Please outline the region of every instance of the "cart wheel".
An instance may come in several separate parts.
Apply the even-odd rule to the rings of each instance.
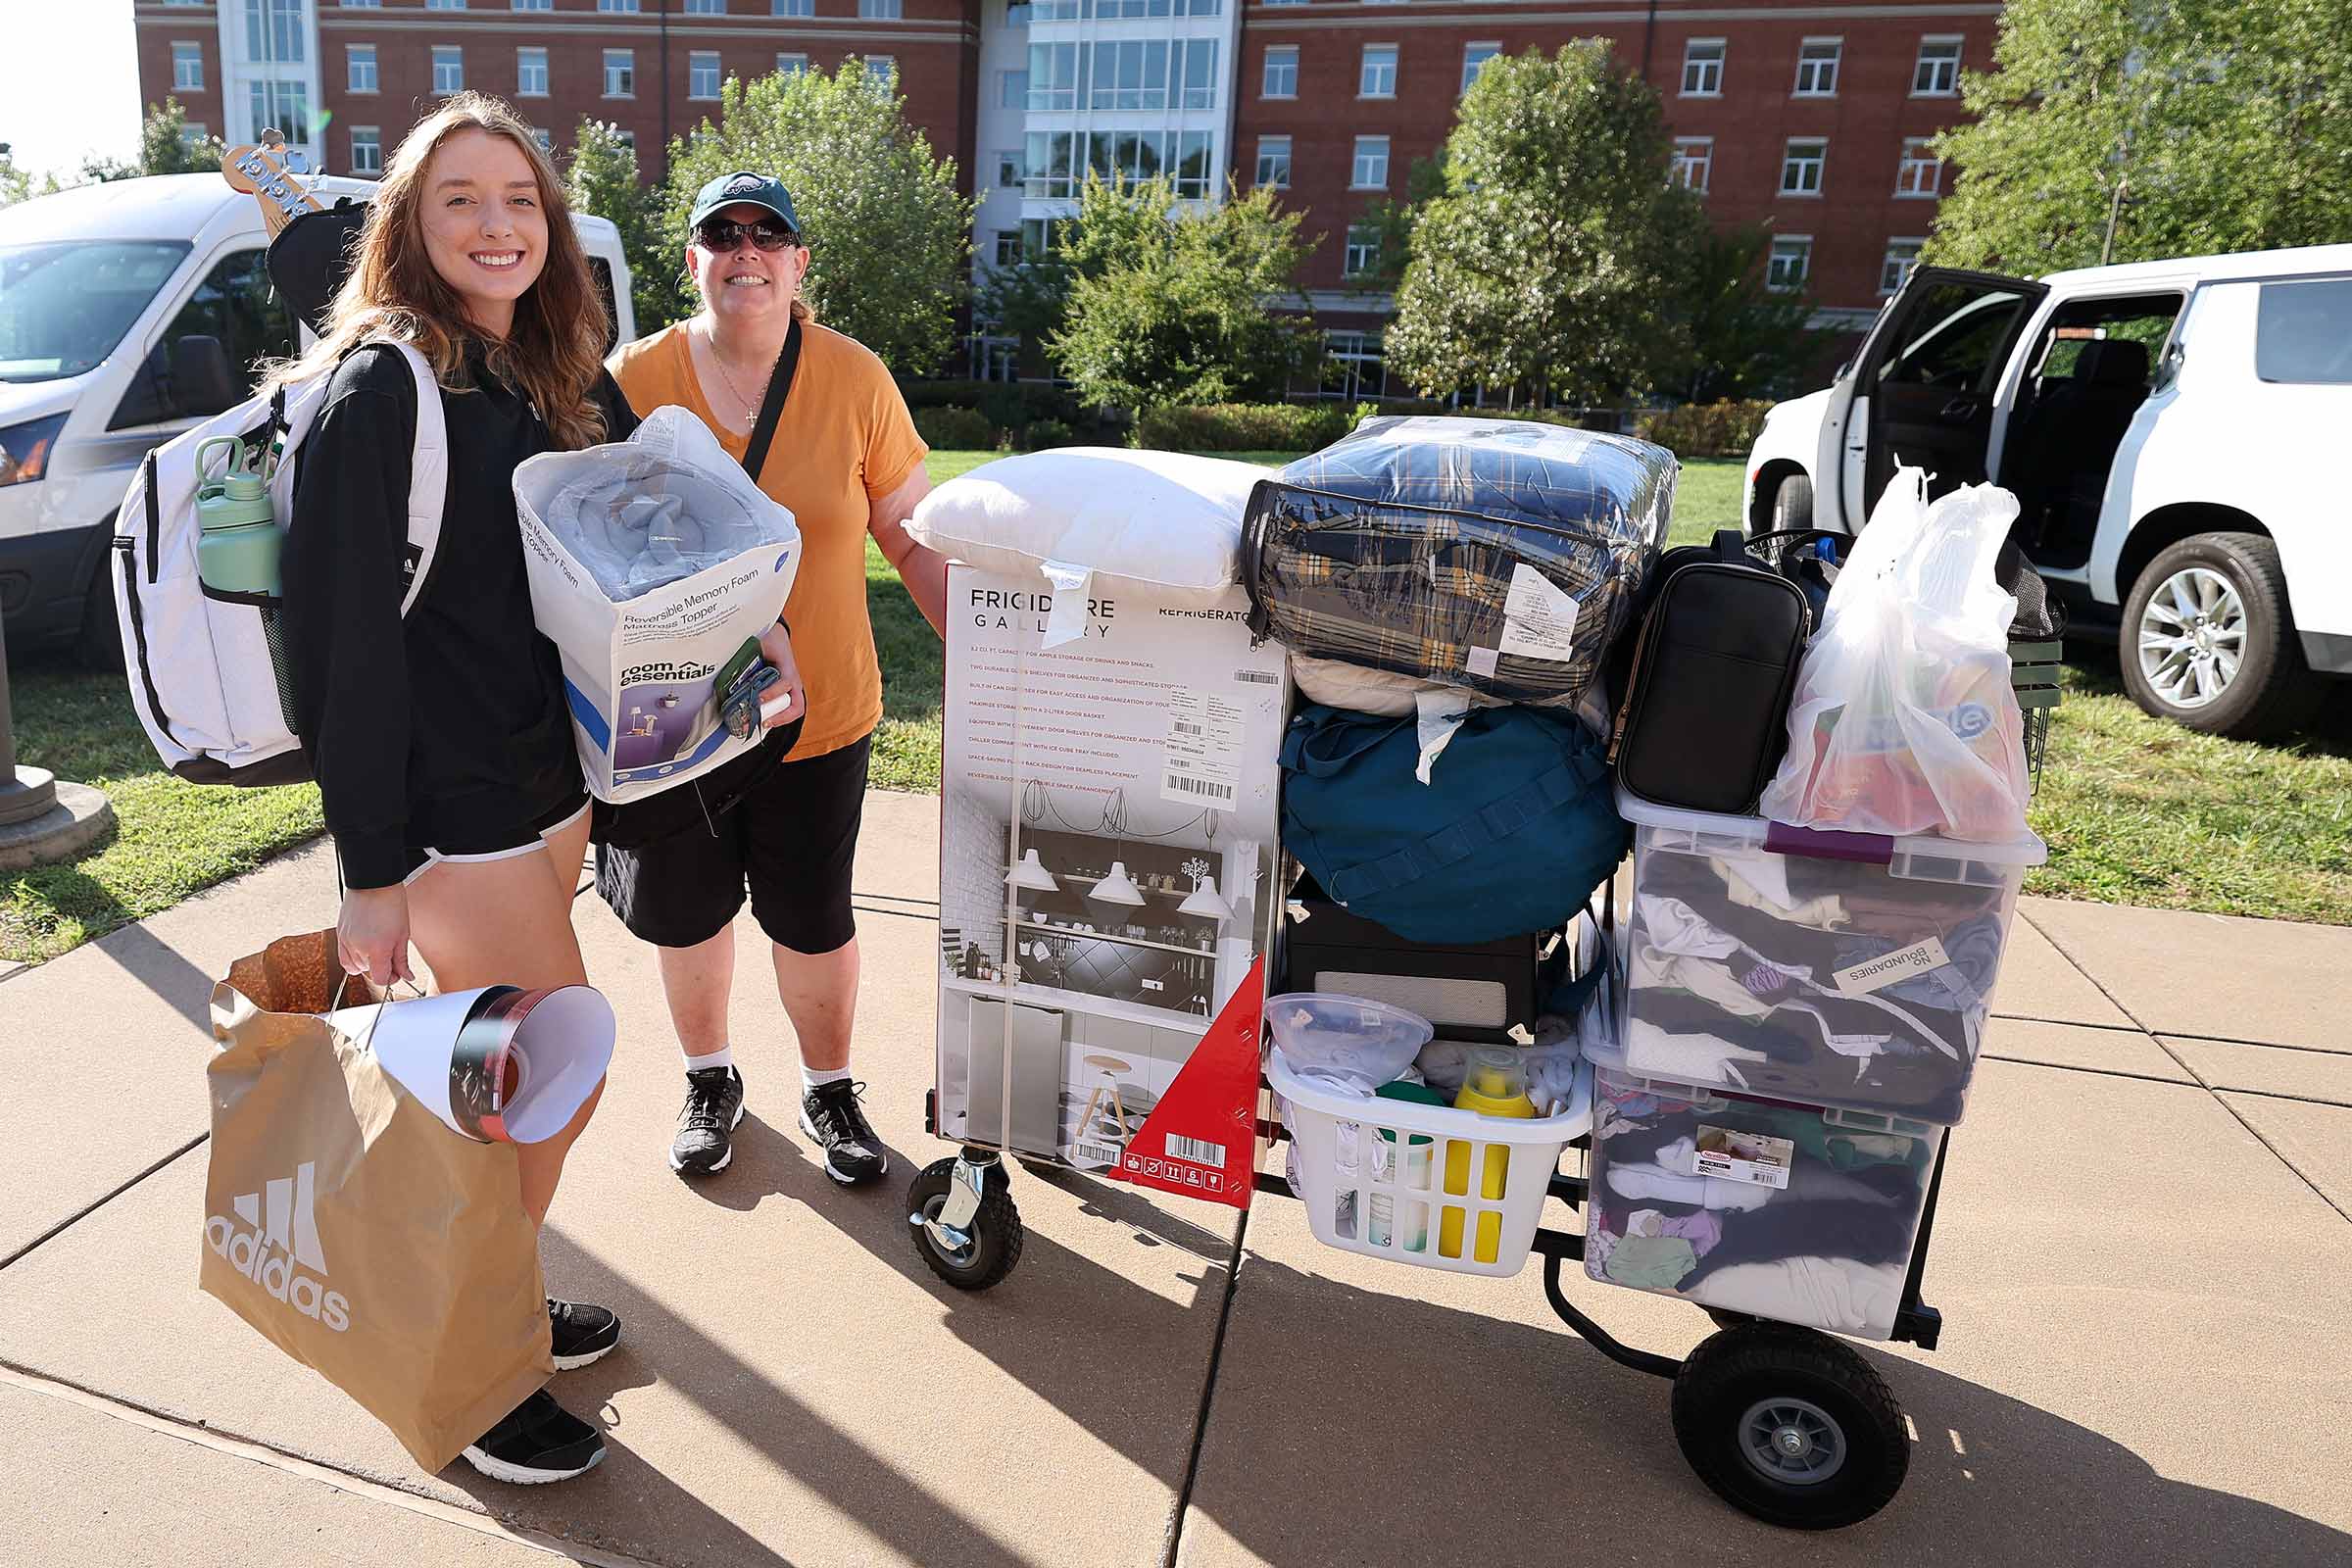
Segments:
[[[1678,1444],[1700,1480],[1732,1505],[1767,1523],[1794,1529],[1839,1529],[1868,1518],[1891,1500],[1905,1478],[1911,1453],[1900,1408],[1880,1374],[1849,1346],[1819,1332],[1778,1323],[1755,1322],[1718,1332],[1695,1348],[1675,1379],[1670,1408]]]
[[[969,1243],[961,1248],[947,1247],[923,1224],[910,1225],[916,1247],[931,1270],[950,1286],[968,1291],[986,1290],[1003,1281],[1020,1260],[1025,1232],[1001,1167],[990,1171],[979,1207],[968,1226]],[[947,1204],[957,1160],[952,1156],[935,1161],[917,1175],[907,1194],[910,1213],[928,1220],[936,1217]]]

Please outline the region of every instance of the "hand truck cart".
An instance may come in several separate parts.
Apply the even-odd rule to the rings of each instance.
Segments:
[[[1385,1238],[1374,1235],[1378,1183],[1363,1183],[1360,1232],[1336,1221],[1324,1192],[1307,1183],[1310,1219],[1318,1239],[1348,1250],[1462,1272],[1514,1275],[1531,1254],[1543,1258],[1544,1298],[1562,1323],[1616,1364],[1670,1381],[1669,1415],[1678,1445],[1698,1479],[1729,1504],[1762,1521],[1791,1529],[1828,1530],[1856,1524],[1886,1507],[1906,1479],[1910,1455],[1906,1417],[1881,1373],[1845,1340],[1819,1329],[1706,1305],[1714,1331],[1681,1358],[1625,1345],[1568,1298],[1562,1266],[1585,1260],[1595,1203],[1589,1102],[1544,1124],[1487,1119],[1474,1138],[1461,1138],[1458,1111],[1376,1102],[1352,1106],[1364,1142],[1386,1137],[1400,1152],[1419,1134],[1468,1143],[1474,1167],[1509,1166],[1498,1195],[1446,1198],[1442,1203],[1463,1208],[1451,1246],[1404,1245],[1395,1209]],[[928,1268],[954,1289],[982,1292],[1003,1282],[1020,1261],[1024,1233],[1002,1150],[970,1144],[919,1172],[908,1190],[910,1239]],[[1949,1147],[1938,1128],[1916,1231],[1886,1340],[1936,1350],[1943,1322],[1920,1293]],[[2030,782],[2039,782],[2051,708],[2059,701],[2057,643],[2013,647],[2013,676],[2025,712]],[[1335,1117],[1301,1105],[1308,1095],[1272,1059],[1260,1095],[1287,1088],[1298,1127],[1259,1115],[1255,1131],[1267,1143],[1326,1140]],[[1589,1222],[1582,1232],[1541,1223],[1552,1202]],[[1256,1193],[1298,1197],[1288,1179],[1255,1170]],[[1614,882],[1600,894],[1599,929],[1616,930]],[[941,1133],[938,1091],[926,1097],[926,1131]],[[1559,1168],[1573,1152],[1582,1169]]]

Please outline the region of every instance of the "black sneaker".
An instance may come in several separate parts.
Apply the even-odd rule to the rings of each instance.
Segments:
[[[616,1315],[604,1307],[548,1298],[554,1364],[558,1370],[570,1370],[589,1365],[611,1351],[617,1345],[620,1335],[620,1322]]]
[[[464,1457],[482,1473],[499,1481],[519,1485],[537,1485],[573,1478],[598,1465],[606,1454],[603,1439],[595,1428],[566,1411],[544,1389],[532,1395],[464,1451]]]
[[[732,1159],[731,1133],[744,1114],[744,1087],[740,1072],[731,1066],[687,1072],[687,1092],[669,1156],[672,1169],[683,1174],[709,1175],[724,1169]]]
[[[802,1131],[825,1150],[825,1170],[838,1184],[857,1185],[875,1181],[886,1173],[888,1161],[881,1142],[862,1113],[858,1101],[864,1086],[842,1079],[805,1093],[800,1122]]]

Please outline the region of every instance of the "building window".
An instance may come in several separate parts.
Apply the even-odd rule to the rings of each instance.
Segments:
[[[771,0],[771,16],[787,18],[808,18],[814,15],[813,0]]]
[[[993,235],[993,253],[995,266],[1003,267],[1016,264],[1023,258],[1022,233],[1017,229],[995,231]]]
[[[1277,189],[1289,188],[1291,180],[1292,140],[1289,135],[1260,136],[1257,143],[1254,184]]]
[[[1217,63],[1218,42],[1212,38],[1194,38],[1182,42],[1177,61],[1180,72],[1178,107],[1188,110],[1203,110],[1216,108],[1218,101],[1218,90],[1221,85]]]
[[[1904,139],[1895,191],[1896,197],[1935,199],[1940,196],[1942,159],[1933,151],[1931,138],[1909,137]]]
[[[1002,71],[998,73],[999,88],[999,107],[1006,109],[1023,109],[1027,106],[1028,92],[1028,73],[1024,71]]]
[[[353,126],[350,132],[350,158],[352,172],[364,174],[381,173],[382,169],[381,147],[378,128],[370,126]]]
[[[600,13],[622,13],[633,14],[639,12],[640,8],[639,0],[598,0],[597,9]]]
[[[1024,193],[1031,198],[1053,198],[1072,196],[1083,172],[1083,158],[1074,154],[1073,132],[1058,131],[1029,132],[1025,139],[1024,172]]]
[[[1821,194],[1827,143],[1819,139],[1793,139],[1787,142],[1779,193],[1784,196],[1808,196]]]
[[[777,74],[788,76],[804,74],[810,68],[807,53],[787,52],[775,55],[774,69]]]
[[[1104,41],[1093,45],[1092,87],[1088,102],[1097,110],[1163,110],[1167,104],[1169,40]]]
[[[625,98],[634,96],[634,76],[633,50],[621,49],[605,49],[603,53],[603,96],[610,98]]]
[[[1385,189],[1388,184],[1390,149],[1390,138],[1386,136],[1359,136],[1354,138],[1350,189]]]
[[[305,0],[245,0],[247,55],[254,62],[290,64],[304,62],[306,29]]]
[[[1813,241],[1810,236],[1784,236],[1773,239],[1767,267],[1767,285],[1771,290],[1786,292],[1801,288],[1809,275],[1810,259]]]
[[[466,0],[426,0],[426,10],[431,11],[461,11],[466,9]]]
[[[380,9],[381,0],[338,0],[343,9]],[[201,0],[167,0],[172,4],[201,4]]]
[[[1162,131],[1099,131],[1092,133],[1088,166],[1089,172],[1105,182],[1139,183],[1171,172],[1164,162],[1166,148]]]
[[[353,93],[372,94],[378,90],[376,48],[373,44],[347,46],[347,90]]]
[[[201,45],[196,42],[174,41],[172,45],[173,72],[173,85],[175,90],[203,90],[205,82]]]
[[[1805,39],[1800,48],[1793,94],[1802,97],[1827,97],[1836,95],[1841,53],[1841,40],[1837,38]]]
[[[1381,234],[1378,226],[1363,224],[1350,225],[1348,231],[1344,259],[1343,275],[1350,278],[1361,277],[1374,271],[1379,266]]]
[[[1027,109],[1033,112],[1070,110],[1078,106],[1079,71],[1078,47],[1075,43],[1031,44],[1028,51],[1027,89]]]
[[[181,130],[182,145],[192,152],[200,151],[209,136],[209,129],[203,122],[184,122]]]
[[[462,46],[453,45],[439,45],[431,47],[432,76],[432,90],[437,93],[452,94],[463,91],[465,83]]]
[[[1500,44],[1493,42],[1468,43],[1465,47],[1460,91],[1465,94],[1478,78],[1487,63],[1500,54]]]
[[[307,105],[307,84],[299,80],[262,79],[249,82],[249,106],[252,125],[257,133],[264,127],[279,128],[288,142],[307,146],[311,140],[311,122]]]
[[[511,10],[517,12],[547,12],[553,9],[552,0],[511,0]],[[535,135],[544,138],[549,134],[544,131],[534,131]],[[543,150],[547,147],[547,142],[542,139]]]
[[[1672,180],[1701,194],[1708,192],[1710,184],[1713,138],[1675,138],[1670,175]]]
[[[1326,351],[1323,379],[1318,395],[1348,401],[1385,395],[1384,342],[1380,333],[1355,330],[1338,330],[1324,333]]]
[[[1918,261],[1924,241],[1919,239],[1889,239],[1883,263],[1879,290],[1881,297],[1891,296],[1900,291]]]
[[[1208,131],[1188,131],[1170,135],[1174,157],[1170,160],[1174,174],[1175,195],[1180,199],[1207,200],[1212,192],[1211,135]]]
[[[1019,190],[1024,176],[1021,155],[1018,151],[1000,151],[994,157],[997,172],[996,188],[1002,190]]]
[[[1362,98],[1393,98],[1396,91],[1397,46],[1391,44],[1367,44],[1361,48],[1358,96]]]
[[[517,51],[517,96],[548,96],[550,89],[548,51],[545,47],[519,47]]]
[[[685,0],[683,10],[686,15],[724,15],[727,9],[726,0]]]
[[[1727,51],[1726,39],[1691,39],[1686,47],[1681,92],[1683,96],[1720,96],[1722,92]]]
[[[1009,27],[1024,27],[1030,24],[1032,8],[1029,0],[1008,0],[1005,9],[1005,24]]]
[[[1916,65],[1912,92],[1913,96],[1956,96],[1963,40],[1957,37],[1929,36],[1922,40]]]
[[[1297,96],[1298,69],[1298,50],[1297,46],[1274,46],[1265,50],[1260,97],[1270,99],[1291,99]]]
[[[699,100],[716,100],[720,94],[720,57],[717,51],[695,51],[690,54],[689,73],[689,98]]]
[[[895,56],[884,54],[864,56],[864,70],[870,84],[887,89],[895,76],[897,70]]]
[[[858,17],[864,20],[903,20],[903,0],[858,0]]]
[[[622,129],[616,128],[614,132],[615,138],[621,146],[634,153],[637,145],[637,139],[636,132],[632,129]]]
[[[542,151],[552,154],[553,150],[552,131],[543,127],[532,127],[531,134]]]

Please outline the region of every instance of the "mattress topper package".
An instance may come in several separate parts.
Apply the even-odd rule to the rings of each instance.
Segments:
[[[649,416],[629,441],[536,456],[516,467],[514,483],[536,624],[559,648],[577,750],[589,787],[599,800],[620,805],[677,785],[721,765],[758,741],[725,728],[722,708],[741,688],[756,691],[766,669],[758,641],[780,615],[801,560],[802,544],[793,514],[761,493],[702,421],[682,409],[664,406]]]
[[[1574,707],[1593,683],[1609,649],[1633,617],[1633,603],[1668,532],[1678,464],[1667,450],[1636,439],[1520,420],[1444,416],[1368,418],[1344,440],[1290,465],[1254,490],[1244,525],[1241,571],[1251,602],[1251,628],[1298,653],[1443,683],[1507,702]]]

